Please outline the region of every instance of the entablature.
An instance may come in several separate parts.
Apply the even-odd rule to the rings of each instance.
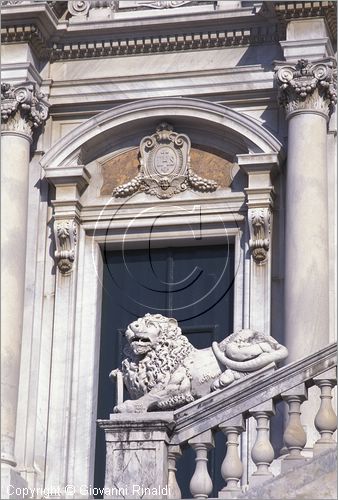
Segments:
[[[52,61],[84,58],[153,53],[223,47],[228,47],[277,42],[283,35],[279,28],[279,24],[274,12],[264,6],[264,2],[226,2],[222,1],[190,2],[126,2],[68,2],[68,8],[60,17],[60,6],[57,18],[54,4],[65,4],[65,2],[7,2],[2,9],[2,43],[12,43],[26,41],[31,43],[41,58]],[[135,3],[140,5],[127,9],[126,5]],[[162,4],[163,8],[156,8],[151,4]],[[165,8],[164,3],[176,8]]]

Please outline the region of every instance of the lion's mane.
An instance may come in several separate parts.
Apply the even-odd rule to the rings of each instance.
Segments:
[[[168,382],[171,374],[173,373],[177,366],[183,364],[183,361],[194,348],[187,338],[181,334],[181,330],[178,326],[174,329],[169,329],[167,325],[160,324],[161,332],[159,335],[156,343],[152,345],[152,349],[146,354],[144,358],[140,359],[135,355],[128,345],[124,351],[127,356],[122,363],[122,370],[124,382],[132,399],[137,399],[149,392],[152,388],[163,385],[163,388]]]

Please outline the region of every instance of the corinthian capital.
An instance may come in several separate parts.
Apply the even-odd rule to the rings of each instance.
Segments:
[[[34,83],[27,83],[16,86],[6,83],[1,83],[1,105],[2,131],[8,131],[22,133],[31,137],[33,129],[39,127],[47,118],[49,105],[44,94],[37,89]]]
[[[337,100],[336,83],[337,81],[336,62],[328,59],[312,62],[301,58],[296,65],[286,65],[279,68],[276,72],[276,79],[279,86],[279,100],[281,105],[286,109],[287,115],[300,110],[310,110],[323,113],[328,117]]]

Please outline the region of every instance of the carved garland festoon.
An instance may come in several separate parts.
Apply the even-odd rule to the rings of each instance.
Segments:
[[[54,231],[56,246],[55,256],[58,268],[62,274],[68,274],[71,272],[75,258],[75,250],[77,239],[77,228],[75,220],[56,220],[54,223]]]
[[[296,65],[287,65],[278,69],[276,73],[276,79],[279,86],[279,97],[280,103],[286,110],[287,114],[300,110],[305,109],[313,110],[322,112],[328,116],[332,110],[337,101],[337,88],[336,90],[337,78],[336,63],[332,60],[325,60],[313,62],[304,59],[300,59]]]
[[[144,192],[151,195],[154,195],[161,199],[166,199],[171,198],[174,194],[182,192],[189,188],[197,191],[208,192],[216,190],[217,184],[215,181],[202,178],[195,174],[190,167],[190,150],[191,146],[189,138],[183,134],[179,134],[173,131],[173,127],[164,121],[157,128],[155,134],[143,138],[140,144],[140,158],[139,173],[134,179],[114,189],[113,196],[118,197],[126,197],[138,192]]]
[[[49,105],[44,94],[38,90],[35,84],[29,82],[16,86],[6,83],[1,83],[1,107],[2,131],[15,131],[24,133],[30,136],[32,135],[32,128],[36,128],[44,123],[48,116]]]

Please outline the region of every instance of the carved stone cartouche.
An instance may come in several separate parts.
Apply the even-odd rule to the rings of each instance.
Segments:
[[[170,198],[175,194],[182,192],[188,189],[204,192],[214,191],[217,187],[216,181],[204,179],[195,174],[190,167],[190,150],[191,146],[189,138],[184,134],[179,134],[173,131],[173,127],[167,123],[164,122],[159,124],[154,134],[143,138],[140,144],[140,159],[139,174],[132,180],[114,189],[113,196],[118,197],[126,197],[138,192],[144,192],[148,194],[156,196],[161,199],[166,199]]]
[[[211,347],[201,350],[196,349],[182,333],[175,319],[165,317],[159,314],[147,314],[128,326],[125,333],[128,343],[125,351],[126,357],[122,363],[123,381],[132,399],[119,404],[115,407],[114,412],[145,412],[149,410],[172,410],[216,390],[226,386],[248,374],[287,357],[288,351],[273,338],[262,333],[248,329],[233,333],[220,343],[214,342]],[[111,377],[116,377],[117,371],[113,370]]]

